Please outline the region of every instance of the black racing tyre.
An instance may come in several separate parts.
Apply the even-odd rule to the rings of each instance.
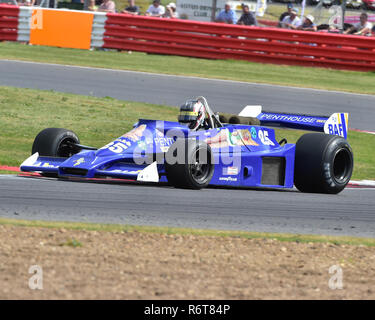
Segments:
[[[75,154],[79,152],[80,150],[71,146],[68,142],[76,143],[79,144],[80,142],[78,136],[72,131],[66,129],[60,128],[48,128],[41,131],[36,137],[33,144],[32,149],[32,154],[38,152],[40,156],[61,157],[70,157]],[[42,173],[43,176],[53,177],[57,177],[57,174],[47,173]]]
[[[353,169],[353,155],[352,150],[347,140],[339,136],[329,135],[321,133],[309,133],[300,137],[296,144],[294,183],[298,190],[303,192],[320,193],[336,194],[342,191],[346,186],[350,180]]]
[[[214,172],[214,163],[212,151],[209,145],[202,141],[198,141],[193,139],[178,139],[170,148],[166,154],[165,159],[165,165],[166,175],[169,183],[175,187],[179,188],[200,189],[208,186],[209,182],[210,182]]]

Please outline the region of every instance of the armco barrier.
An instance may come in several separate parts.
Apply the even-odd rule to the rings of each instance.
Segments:
[[[47,9],[40,9],[0,5],[0,40],[25,41],[35,44],[87,49],[91,47],[99,47],[112,49],[137,51],[214,59],[232,59],[268,63],[291,65],[312,66],[364,71],[375,71],[375,37],[368,37],[314,32],[296,31],[274,28],[252,27],[191,21],[176,19],[167,19],[119,14]],[[43,27],[37,24],[42,21]]]
[[[107,14],[104,37],[104,48],[110,48],[186,56],[217,59],[229,59],[244,60],[265,63],[327,67],[333,68],[366,71],[375,70],[375,38],[333,34],[320,32],[295,31],[282,29],[241,26],[171,19],[131,16],[119,14]]]
[[[12,41],[17,41],[18,29],[18,23],[19,9],[17,6],[0,4],[0,41],[5,41],[3,40]]]

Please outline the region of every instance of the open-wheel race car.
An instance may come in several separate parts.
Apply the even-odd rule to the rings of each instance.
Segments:
[[[204,97],[198,97],[187,101],[181,106],[178,122],[140,119],[134,126],[132,130],[99,149],[82,145],[77,135],[70,130],[58,128],[48,128],[43,130],[36,136],[32,148],[32,155],[21,164],[20,169],[28,172],[32,171],[48,177],[80,177],[85,178],[110,177],[157,183],[168,183],[176,187],[198,189],[212,185],[237,187],[292,188],[294,184],[297,189],[303,192],[330,193],[335,194],[343,190],[350,180],[353,168],[353,155],[352,150],[346,139],[348,130],[348,113],[334,113],[331,117],[268,112],[263,111],[261,106],[246,106],[239,115],[219,114],[213,112]],[[276,142],[274,126],[317,132],[302,135],[296,144],[287,143],[286,138]]]

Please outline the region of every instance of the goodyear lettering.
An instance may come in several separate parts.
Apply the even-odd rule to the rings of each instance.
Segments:
[[[219,180],[221,181],[232,182],[236,182],[237,180],[237,178],[229,177],[220,177]]]

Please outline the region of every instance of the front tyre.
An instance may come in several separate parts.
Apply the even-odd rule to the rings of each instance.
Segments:
[[[209,145],[204,142],[191,139],[178,139],[170,148],[167,153],[165,159],[165,167],[167,179],[170,184],[178,188],[200,189],[208,186],[214,173],[214,163],[212,151]]]
[[[304,135],[296,142],[296,148],[294,182],[297,189],[303,192],[320,193],[336,194],[342,191],[350,181],[353,169],[353,155],[352,150],[347,140],[339,136],[329,135],[321,133],[310,133]]]
[[[48,128],[41,131],[36,137],[33,144],[32,149],[32,154],[38,152],[40,156],[58,157],[62,157],[67,158],[81,151],[75,147],[74,148],[74,144],[79,144],[80,142],[78,136],[72,131],[66,129],[60,128]],[[49,173],[43,173],[42,176],[53,177],[57,177],[57,174]]]

